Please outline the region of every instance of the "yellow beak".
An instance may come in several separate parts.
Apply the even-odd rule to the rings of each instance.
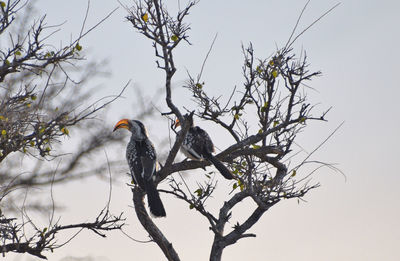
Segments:
[[[128,119],[123,119],[119,121],[118,121],[113,130],[114,131],[120,128],[124,128],[129,130],[130,128],[129,129],[129,124]]]

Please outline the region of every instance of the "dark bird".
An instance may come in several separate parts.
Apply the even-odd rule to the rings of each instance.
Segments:
[[[183,141],[180,149],[187,157],[193,160],[200,160],[198,161],[206,160],[213,164],[220,173],[227,179],[234,179],[234,177],[227,167],[225,167],[221,161],[216,158],[212,154],[215,150],[213,143],[210,137],[206,131],[199,127],[193,125],[192,119],[188,119],[191,120],[191,126],[188,131]],[[180,124],[179,120],[176,119],[175,128],[179,126]]]
[[[132,134],[126,150],[126,156],[132,178],[139,187],[147,193],[148,203],[151,213],[156,217],[165,217],[166,213],[155,184],[154,181],[157,165],[157,158],[154,146],[148,137],[147,131],[143,123],[137,120],[122,119],[114,126],[114,131],[120,128],[124,128],[130,131]]]

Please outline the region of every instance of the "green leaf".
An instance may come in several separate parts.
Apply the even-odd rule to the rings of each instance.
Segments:
[[[62,127],[60,131],[64,134],[68,136],[69,136],[69,130],[67,128],[63,127],[63,129]]]
[[[200,188],[195,191],[193,192],[196,193],[198,197],[201,197],[203,193],[203,190]]]
[[[55,52],[53,51],[49,51],[51,52],[47,52],[44,57],[47,58],[49,58],[55,55]]]
[[[0,1],[0,6],[3,8],[5,8],[6,4],[4,3],[6,2]]]
[[[243,115],[240,113],[236,113],[234,116],[234,117],[237,121],[240,117],[241,116]]]
[[[274,69],[271,73],[274,78],[276,78],[278,76],[278,72],[275,70]]]
[[[171,36],[171,40],[175,42],[179,40],[178,36],[176,36],[175,34]]]
[[[192,209],[194,208],[194,204],[190,204],[189,208]]]
[[[292,175],[291,173],[291,177],[297,176],[296,175],[296,170],[293,170]]]
[[[252,147],[254,149],[259,149],[262,147],[259,145],[253,144]]]
[[[81,45],[80,46],[78,42],[75,47],[75,48],[77,51],[81,51],[82,50],[82,46]]]
[[[15,55],[20,56],[21,54],[21,52],[20,51],[16,51],[15,54]]]

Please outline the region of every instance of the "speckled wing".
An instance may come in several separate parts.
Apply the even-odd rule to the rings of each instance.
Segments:
[[[142,164],[143,170],[141,174],[143,179],[148,180],[150,180],[153,176],[156,170],[157,160],[155,149],[153,145],[150,141],[151,140],[147,140],[142,144],[145,147],[141,150],[142,152],[140,156],[140,159]]]
[[[197,140],[200,140],[202,144],[201,145],[203,148],[203,154],[207,153],[210,154],[214,152],[214,146],[212,141],[210,137],[206,131],[197,126],[193,128],[197,136]]]
[[[138,184],[141,188],[145,188],[144,187],[143,179],[141,174],[143,171],[143,165],[139,155],[137,143],[135,141],[131,140],[128,144],[126,152],[126,156],[130,171],[132,178],[136,184]]]
[[[190,128],[183,143],[183,145],[185,149],[191,155],[192,155],[191,159],[201,160],[205,158],[214,151],[214,146],[208,133],[199,127],[195,126]]]

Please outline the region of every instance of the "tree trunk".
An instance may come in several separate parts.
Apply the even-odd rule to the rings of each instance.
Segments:
[[[219,261],[221,260],[224,247],[219,239],[215,238],[214,239],[214,240],[211,251],[210,256],[210,261]]]

